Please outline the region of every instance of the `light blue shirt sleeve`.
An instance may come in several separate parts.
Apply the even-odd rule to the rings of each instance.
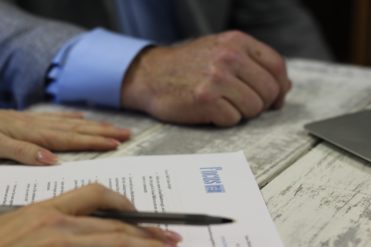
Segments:
[[[118,34],[99,28],[74,38],[65,44],[53,60],[48,76],[51,83],[47,88],[47,92],[52,95],[57,103],[86,103],[92,105],[98,105],[119,108],[121,104],[121,88],[123,79],[128,68],[133,60],[140,51],[145,47],[152,44],[151,41],[133,38],[124,35]]]

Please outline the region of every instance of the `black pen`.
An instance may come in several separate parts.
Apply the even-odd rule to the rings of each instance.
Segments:
[[[233,223],[234,220],[227,218],[212,216],[201,214],[194,214],[172,213],[165,213],[143,212],[120,212],[114,211],[100,210],[92,213],[91,216],[106,219],[113,219],[122,221],[128,223],[134,224],[141,223],[164,224],[191,225],[209,225],[220,224]],[[0,214],[10,212],[23,206],[0,206]]]

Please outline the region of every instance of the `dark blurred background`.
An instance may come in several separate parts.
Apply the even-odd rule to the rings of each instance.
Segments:
[[[371,0],[302,0],[316,18],[323,33],[337,61],[344,63],[351,63],[361,65],[371,65],[371,36],[369,30],[371,31]]]

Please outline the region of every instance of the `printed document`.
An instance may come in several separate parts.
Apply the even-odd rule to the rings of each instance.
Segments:
[[[223,225],[201,226],[182,226],[176,225],[160,226],[179,232],[185,240],[178,246],[192,247],[283,247],[282,242],[271,218],[243,152],[237,153],[188,155],[150,156],[113,158],[97,160],[71,162],[56,166],[50,167],[0,166],[0,202],[4,205],[22,205],[57,196],[66,191],[94,182],[98,182],[128,197],[139,210],[161,212],[198,213],[225,217],[235,219],[235,223]]]

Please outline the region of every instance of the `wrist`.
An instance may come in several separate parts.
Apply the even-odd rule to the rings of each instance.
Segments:
[[[155,89],[156,87],[154,86],[158,77],[158,68],[159,58],[163,58],[164,55],[162,51],[167,48],[164,47],[148,46],[141,51],[134,59],[127,71],[124,78],[122,83],[121,94],[121,105],[123,108],[148,112],[151,106],[151,100],[156,95]]]

